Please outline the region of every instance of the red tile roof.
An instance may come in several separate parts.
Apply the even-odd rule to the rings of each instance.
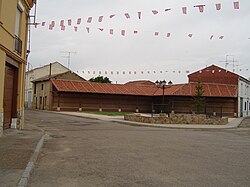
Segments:
[[[147,80],[140,80],[138,81],[131,81],[124,84],[124,85],[137,86],[155,86],[155,83],[151,81]]]
[[[98,83],[94,82],[90,82],[86,81],[87,82],[78,81],[58,80],[52,80],[52,82],[56,89],[61,92],[71,92],[92,93],[112,94],[131,95],[135,95],[152,96],[156,92],[158,88],[155,86],[133,86],[118,84]]]
[[[162,89],[155,86],[135,86],[119,84],[113,84],[101,83],[77,81],[61,80],[51,80],[56,89],[60,92],[69,92],[90,93],[111,94],[130,95],[153,96],[160,96],[164,93]],[[237,97],[238,87],[237,85],[218,84],[204,83],[201,85],[203,86],[204,96],[209,97]],[[195,95],[197,83],[189,83],[185,84],[171,85],[166,85],[164,94],[170,96],[193,96]]]

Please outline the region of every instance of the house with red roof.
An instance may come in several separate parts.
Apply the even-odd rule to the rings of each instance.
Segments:
[[[224,84],[226,85],[237,86],[237,93],[236,98],[237,96],[237,102],[236,106],[237,110],[237,116],[242,117],[250,116],[250,81],[247,79],[235,73],[234,73],[222,68],[215,65],[210,66],[195,72],[188,75],[189,81],[189,83],[194,83],[199,81],[203,83],[218,84]]]
[[[164,112],[168,113],[172,112],[179,113],[191,113],[193,110],[193,98],[196,92],[197,82],[201,82],[203,90],[203,96],[205,99],[205,106],[202,112],[211,115],[228,116],[232,117],[241,116],[247,116],[249,109],[249,93],[248,88],[241,93],[239,93],[239,87],[242,88],[241,81],[245,80],[243,87],[249,85],[249,81],[236,74],[214,65],[213,65],[206,68],[190,74],[188,76],[190,82],[183,84],[169,84],[164,87],[164,97],[163,94],[163,88],[150,81],[132,81],[125,84],[114,84],[90,82],[88,81],[61,79],[51,79],[51,93],[49,99],[49,110],[80,111],[84,110],[107,111],[117,111],[140,112],[151,113],[153,109],[156,113],[158,108],[164,107]]]

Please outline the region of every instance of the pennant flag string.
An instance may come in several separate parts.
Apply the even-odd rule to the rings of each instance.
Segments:
[[[198,8],[199,12],[203,13],[206,5],[202,4],[200,5],[195,5],[192,7],[197,8]],[[240,5],[239,1],[235,1],[234,3],[233,1],[233,8],[237,10],[240,9]],[[220,3],[216,3],[215,5],[215,9],[218,11],[221,10],[222,4]],[[183,14],[187,14],[187,7],[183,6],[185,7],[181,7],[182,13]],[[40,24],[44,27],[46,24],[46,22],[44,20],[42,23],[34,23],[33,25],[37,26],[36,27]],[[100,15],[98,18],[98,22],[103,22],[104,15]],[[154,9],[150,11],[154,14],[152,15],[156,15],[160,12],[158,10]],[[131,18],[129,13],[127,11],[125,14],[124,12],[125,18],[129,19],[130,18]],[[81,18],[77,18],[76,23],[78,25],[80,25],[82,20]],[[143,12],[139,11],[137,12],[138,16],[138,19],[141,19],[142,13]],[[72,25],[72,19],[68,19],[67,22],[69,27],[70,26]],[[87,23],[91,23],[92,21],[92,16],[87,18]],[[61,20],[59,25],[62,26],[64,26],[65,25],[64,20]],[[53,21],[49,24],[53,27],[55,27],[55,21]],[[171,8],[167,8],[163,10],[166,12],[172,10]],[[110,19],[116,16],[116,14],[112,14],[108,17],[110,17]]]
[[[166,71],[160,70],[135,70],[131,71],[131,70],[126,71],[122,70],[109,70],[111,71],[105,70],[98,70],[100,71],[94,70],[83,70],[82,73],[84,74],[86,73],[90,75],[90,74],[95,75],[95,74],[100,75],[104,74],[107,75],[127,75],[136,75],[153,74],[189,74],[191,71],[188,69],[178,69],[174,70],[164,70]],[[220,69],[218,70],[200,70],[199,72],[200,74],[205,73],[211,73],[213,74],[218,73],[222,73],[222,70]],[[241,72],[242,71],[248,72],[250,70],[247,68],[244,69],[240,68],[242,69],[237,70]],[[226,73],[230,71],[226,70]]]
[[[126,30],[124,29],[123,28],[120,32],[121,36],[126,36]],[[48,28],[50,29],[48,30],[53,30],[54,26],[53,27],[54,23],[53,21],[52,21]],[[171,37],[171,33],[169,32],[168,31],[165,35],[166,38],[170,38]],[[65,25],[61,25],[60,28],[60,30],[65,31],[66,26]],[[112,35],[114,34],[114,29],[112,28],[110,29],[109,30],[109,34]],[[160,36],[160,32],[159,31],[155,31],[154,34],[154,36]],[[134,30],[130,33],[137,34],[140,32],[138,30]],[[78,32],[78,27],[76,26],[73,27],[74,32]],[[193,35],[194,34],[190,33],[186,35],[190,38],[194,37],[193,36]],[[217,38],[221,40],[224,39],[224,35],[221,35]],[[87,34],[88,33],[90,33],[90,27],[86,27]],[[104,31],[105,29],[101,27],[98,27],[100,28],[96,28],[100,31]],[[210,35],[209,38],[211,41],[214,37],[214,35]],[[38,22],[37,25],[39,24]],[[249,37],[248,39],[250,39]]]

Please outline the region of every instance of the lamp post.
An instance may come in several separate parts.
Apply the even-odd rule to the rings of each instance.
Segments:
[[[166,81],[165,80],[161,81],[158,81],[158,79],[155,83],[158,87],[162,87],[163,91],[162,96],[162,106],[161,113],[165,112],[164,111],[164,95],[166,94],[164,94],[166,83]]]

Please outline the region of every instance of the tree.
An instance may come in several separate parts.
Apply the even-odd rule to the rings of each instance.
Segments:
[[[200,81],[197,83],[195,96],[193,98],[193,109],[199,113],[200,112],[204,109],[205,102],[205,98],[203,96],[203,91],[204,93],[203,88],[201,83]]]
[[[96,77],[94,79],[94,77],[88,80],[91,82],[107,83],[111,83],[111,81],[108,77],[98,76]]]

